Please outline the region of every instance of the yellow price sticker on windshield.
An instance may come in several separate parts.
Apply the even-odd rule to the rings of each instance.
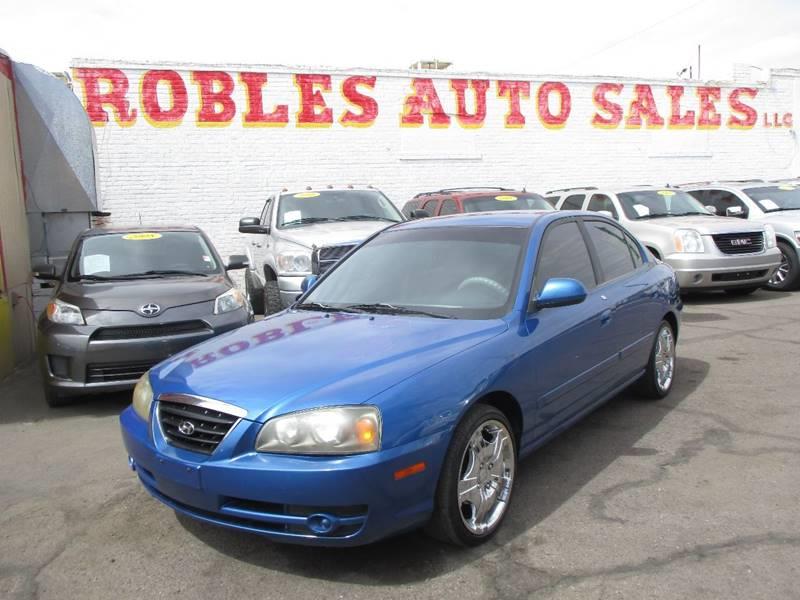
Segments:
[[[494,199],[498,201],[503,201],[505,202],[514,201],[518,199],[516,196],[506,195],[499,195],[501,196],[496,196]]]
[[[674,196],[676,192],[669,190],[659,190],[657,193],[660,195],[668,197]]]
[[[777,188],[784,191],[792,191],[796,189],[795,186],[791,185],[781,185]]]
[[[303,192],[292,195],[295,198],[307,198],[318,197],[320,194],[317,192]]]
[[[162,237],[161,233],[141,232],[143,233],[132,233],[122,236],[122,239],[129,240],[149,240],[158,239]]]

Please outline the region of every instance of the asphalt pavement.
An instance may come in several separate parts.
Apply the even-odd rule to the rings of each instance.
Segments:
[[[715,294],[688,299],[679,340],[677,382],[670,397],[660,402],[644,401],[623,393],[520,465],[512,505],[503,527],[490,543],[475,549],[454,549],[415,532],[363,548],[329,550],[276,544],[258,536],[228,531],[181,517],[149,496],[128,468],[116,417],[129,401],[128,395],[96,397],[62,409],[47,409],[34,368],[23,369],[0,384],[0,598],[84,599],[213,598],[383,599],[558,598],[726,598],[800,598],[800,363],[800,295],[760,291],[744,299]]]

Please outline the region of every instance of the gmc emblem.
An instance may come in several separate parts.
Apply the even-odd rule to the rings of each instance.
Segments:
[[[750,245],[752,241],[748,238],[741,238],[739,239],[733,239],[730,241],[731,245],[736,246],[741,246]]]

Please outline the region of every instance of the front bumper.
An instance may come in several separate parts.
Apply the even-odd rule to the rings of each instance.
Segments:
[[[694,289],[708,290],[758,286],[766,284],[780,264],[780,252],[776,247],[758,254],[737,255],[711,254],[674,254],[666,256],[663,260],[675,270],[682,291]]]
[[[40,368],[45,385],[65,396],[118,391],[131,389],[142,374],[151,367],[174,354],[217,335],[243,326],[252,320],[248,310],[239,309],[220,315],[208,315],[208,311],[197,307],[197,314],[182,310],[179,321],[196,320],[203,321],[207,327],[201,331],[156,337],[125,339],[97,339],[97,331],[104,328],[132,327],[151,325],[170,325],[170,320],[148,319],[134,315],[87,318],[90,325],[76,326],[55,324],[43,319],[40,323],[37,343]]]
[[[307,275],[290,276],[288,275],[279,275],[277,278],[279,286],[280,295],[283,307],[287,307],[295,302],[298,296],[302,294],[301,284]]]
[[[343,457],[307,457],[258,453],[252,450],[260,424],[240,419],[212,455],[208,456],[174,447],[167,443],[158,425],[146,423],[129,407],[120,417],[123,440],[132,467],[149,493],[178,512],[209,523],[266,536],[278,541],[310,545],[349,546],[365,544],[424,524],[430,518],[439,469],[448,441],[441,434],[396,448],[373,453]],[[419,462],[426,462],[426,471],[397,481],[393,472]]]

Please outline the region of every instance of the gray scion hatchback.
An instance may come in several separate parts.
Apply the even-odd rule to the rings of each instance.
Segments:
[[[218,334],[240,327],[253,319],[252,310],[244,295],[235,286],[227,274],[227,270],[247,268],[245,256],[231,256],[225,265],[203,231],[193,227],[172,228],[96,229],[83,232],[73,245],[63,273],[57,275],[52,264],[34,269],[37,278],[57,281],[54,295],[38,322],[39,332],[38,348],[47,401],[52,406],[64,404],[70,396],[132,388],[140,376],[152,366],[175,353]]]

